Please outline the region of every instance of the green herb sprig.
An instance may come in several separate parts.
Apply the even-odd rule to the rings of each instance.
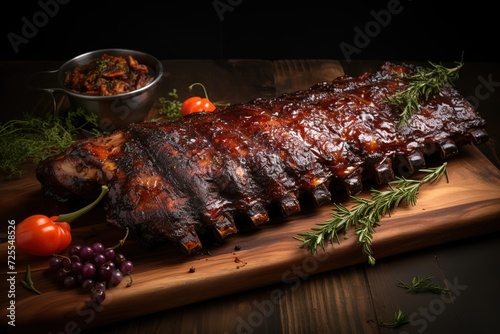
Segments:
[[[396,328],[409,323],[409,316],[399,309],[395,311],[394,316],[393,322],[388,323],[381,320],[378,321],[378,325],[381,327],[392,328]]]
[[[28,290],[36,294],[41,295],[42,293],[37,289],[36,288],[33,281],[31,277],[31,270],[29,265],[26,265],[26,271],[24,280],[21,281],[21,285],[27,289]]]
[[[181,118],[182,116],[181,110],[182,106],[182,102],[178,100],[178,94],[175,88],[167,94],[173,99],[171,100],[164,97],[159,97],[158,101],[160,105],[160,109],[158,112],[159,118],[152,121],[158,120],[164,117],[165,119],[170,120],[176,120]]]
[[[399,127],[406,125],[414,112],[418,112],[420,108],[420,104],[422,100],[427,100],[432,95],[437,93],[441,90],[448,84],[452,84],[459,76],[458,72],[463,66],[463,60],[456,62],[456,66],[452,68],[448,68],[440,64],[436,64],[429,62],[431,68],[421,68],[411,75],[403,74],[396,74],[408,82],[407,88],[387,97],[386,102],[401,109]]]
[[[37,163],[46,158],[61,152],[77,139],[77,136],[85,131],[87,135],[96,135],[100,133],[98,129],[97,115],[89,113],[79,107],[78,109],[69,111],[63,115],[47,114],[43,116],[35,116],[31,114],[26,114],[20,119],[11,120],[0,125],[0,170],[4,172],[8,178],[21,176],[23,172],[22,164],[29,162]]]
[[[432,282],[432,276],[428,275],[428,276],[422,278],[418,276],[412,278],[411,282],[406,283],[398,279],[398,286],[406,289],[410,293],[416,293],[429,292],[439,294],[448,293],[449,289],[440,286]]]
[[[445,175],[448,183],[447,162],[438,167],[418,170],[422,173],[428,173],[420,180],[413,180],[402,177],[398,177],[389,183],[389,189],[384,191],[372,189],[370,199],[351,197],[354,206],[350,209],[341,204],[335,204],[333,211],[332,218],[324,223],[319,224],[310,231],[300,234],[294,238],[301,242],[300,248],[306,248],[313,254],[317,254],[319,246],[325,251],[325,241],[340,243],[339,234],[343,231],[344,235],[353,226],[358,239],[358,243],[361,244],[363,253],[368,256],[368,263],[375,266],[375,259],[371,248],[373,236],[375,229],[382,217],[388,215],[402,203],[415,206],[420,187],[426,183],[434,183],[443,175]]]

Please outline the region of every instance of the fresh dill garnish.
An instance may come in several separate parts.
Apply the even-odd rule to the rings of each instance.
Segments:
[[[432,292],[437,294],[448,293],[449,289],[440,286],[432,282],[432,276],[429,275],[421,279],[419,276],[413,277],[410,283],[406,283],[398,279],[398,286],[406,289],[410,293]]]
[[[418,171],[422,173],[428,173],[420,180],[413,180],[402,177],[396,177],[393,181],[389,182],[389,189],[382,191],[371,189],[371,198],[367,199],[351,196],[354,206],[350,209],[341,204],[335,204],[331,218],[324,223],[318,224],[309,231],[304,233],[299,234],[294,238],[302,243],[299,247],[308,249],[312,254],[316,254],[319,246],[325,251],[325,240],[331,242],[336,241],[340,244],[339,233],[343,232],[344,234],[353,226],[359,242],[357,243],[361,244],[363,253],[367,255],[369,265],[375,265],[375,259],[371,247],[373,236],[375,229],[382,217],[388,215],[402,203],[413,206],[416,204],[418,192],[421,186],[426,183],[434,183],[444,174],[448,182],[447,170],[445,161],[441,166],[433,168],[421,169]]]
[[[7,178],[20,177],[24,171],[22,165],[26,163],[37,163],[50,156],[60,153],[76,140],[78,135],[84,133],[88,136],[96,135],[102,133],[98,129],[97,115],[79,108],[67,112],[62,115],[47,114],[43,116],[36,116],[32,114],[26,114],[20,119],[16,119],[8,121],[0,125],[0,170],[5,173]]]
[[[429,62],[432,67],[426,68],[420,68],[414,73],[410,75],[395,73],[408,83],[407,88],[387,97],[386,100],[389,104],[393,105],[401,109],[399,127],[406,125],[414,112],[418,112],[420,108],[420,104],[422,100],[426,100],[432,95],[436,94],[448,84],[452,84],[459,76],[458,72],[463,67],[463,61],[458,62],[454,62],[458,65],[452,68],[448,68],[440,64]]]

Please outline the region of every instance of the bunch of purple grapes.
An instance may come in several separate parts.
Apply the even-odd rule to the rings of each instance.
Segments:
[[[122,253],[116,252],[114,248],[105,248],[102,243],[97,242],[90,245],[73,245],[69,247],[67,256],[55,255],[51,256],[49,260],[49,270],[56,272],[56,278],[62,283],[64,287],[71,289],[80,286],[86,291],[90,293],[90,302],[99,305],[105,300],[106,294],[106,289],[117,286],[121,283],[125,276],[129,276],[133,269],[133,263],[125,258]]]

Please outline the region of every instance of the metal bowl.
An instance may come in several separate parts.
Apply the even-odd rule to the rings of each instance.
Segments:
[[[160,61],[156,58],[146,53],[138,51],[125,49],[101,49],[82,54],[66,62],[57,70],[52,72],[57,73],[57,80],[60,86],[57,88],[51,88],[49,92],[59,91],[65,94],[69,99],[72,108],[80,107],[89,112],[95,113],[98,117],[100,129],[106,131],[112,131],[119,128],[122,128],[131,123],[139,122],[143,121],[148,114],[155,102],[157,87],[163,75],[163,67]],[[153,80],[147,85],[139,89],[130,92],[108,96],[93,96],[77,93],[64,86],[64,77],[66,72],[72,70],[78,66],[87,64],[105,54],[126,57],[130,55],[134,58],[141,64],[147,65],[154,76]]]

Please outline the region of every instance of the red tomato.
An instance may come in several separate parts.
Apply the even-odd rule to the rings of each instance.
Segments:
[[[46,256],[61,252],[70,245],[72,239],[70,223],[96,206],[98,202],[102,199],[109,190],[107,186],[102,185],[100,194],[98,198],[80,210],[73,212],[50,217],[44,215],[38,214],[33,215],[27,218],[17,225],[16,230],[16,247],[23,252],[33,255],[40,256]]]
[[[211,112],[215,110],[216,108],[212,102],[207,98],[203,98],[196,96],[195,96],[185,100],[182,104],[181,110],[182,114],[182,116],[185,116],[192,113],[199,112]]]
[[[72,240],[70,224],[66,222],[55,222],[60,217],[54,216],[50,218],[46,216],[37,214],[29,217],[24,220],[17,226],[16,235],[16,244],[18,248],[25,253],[40,256],[46,256],[60,252],[69,246]]]

